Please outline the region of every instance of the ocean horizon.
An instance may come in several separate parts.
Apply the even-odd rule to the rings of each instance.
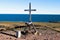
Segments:
[[[19,22],[19,21],[22,22],[28,22],[29,20],[29,14],[0,14],[0,21],[6,21]],[[41,14],[32,14],[32,22],[45,22],[54,21],[52,22],[57,21],[55,22],[60,21],[60,15],[53,15],[43,14],[45,15]]]

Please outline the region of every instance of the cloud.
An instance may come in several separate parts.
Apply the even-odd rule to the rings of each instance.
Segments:
[[[0,9],[0,14],[3,13],[1,14],[6,13],[4,14],[11,13],[22,13],[24,11],[20,9],[21,10],[17,9]]]
[[[5,9],[1,9],[0,7],[0,14],[29,14],[29,12],[25,12],[24,9],[15,9],[11,8],[7,9],[9,8]],[[35,11],[32,11],[32,14],[60,14],[60,11],[58,10],[39,10]]]
[[[44,14],[60,14],[60,11],[58,10],[39,10],[35,13]]]

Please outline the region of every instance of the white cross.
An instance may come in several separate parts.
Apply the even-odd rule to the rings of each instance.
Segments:
[[[36,9],[31,9],[31,3],[29,3],[29,9],[25,9],[24,11],[29,11],[30,18],[29,19],[30,23],[32,21],[31,18],[31,11],[36,11]]]

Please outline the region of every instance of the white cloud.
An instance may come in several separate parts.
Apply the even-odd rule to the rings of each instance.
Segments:
[[[17,9],[0,9],[0,15],[1,13],[4,14],[4,13],[6,14],[10,13],[8,14],[12,13],[10,14],[14,13],[12,14],[17,13],[22,13],[24,11]]]
[[[60,11],[58,10],[37,10],[36,14],[37,13],[42,14],[60,14]]]
[[[11,9],[13,8],[7,9],[1,9],[0,7],[0,14],[28,14],[30,12],[25,12],[24,9]],[[53,11],[49,10],[36,10],[38,11],[33,11],[32,14],[60,14],[60,11],[58,10],[51,10]]]

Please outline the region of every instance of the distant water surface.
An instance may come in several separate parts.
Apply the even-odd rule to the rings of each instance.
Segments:
[[[29,15],[27,14],[0,14],[0,21],[23,21],[24,22],[29,21]],[[32,21],[35,22],[42,22],[55,21],[60,21],[60,15],[44,15],[40,14],[42,15],[38,14],[32,14]]]

